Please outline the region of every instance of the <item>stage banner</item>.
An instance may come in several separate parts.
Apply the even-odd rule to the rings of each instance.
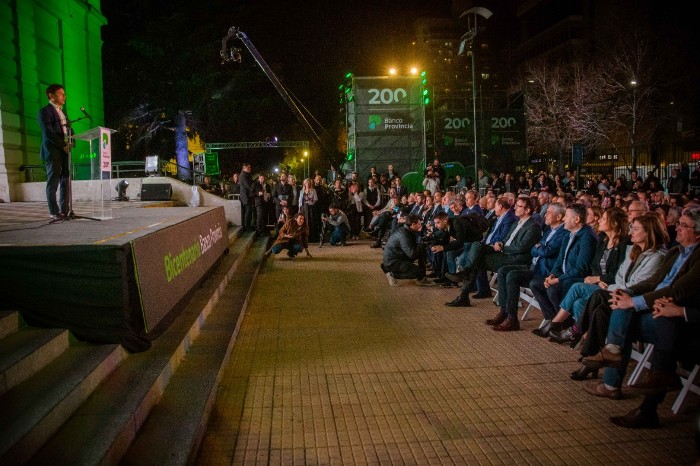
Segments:
[[[512,162],[512,153],[522,151],[526,146],[525,125],[525,116],[521,110],[491,110],[477,115],[477,140],[479,144],[479,152],[491,158],[486,164],[493,166]],[[473,157],[474,137],[473,115],[467,111],[439,111],[435,117],[437,149],[443,160],[462,160],[465,156],[468,162]]]
[[[216,207],[209,210],[196,217],[137,239],[133,240],[131,244],[146,332],[151,332],[164,316],[177,305],[180,301],[205,275],[228,248],[227,222],[223,207]]]
[[[111,132],[113,131],[107,128],[100,127],[99,140],[99,145],[101,165],[101,172],[111,172]]]
[[[369,171],[369,167],[375,165],[380,172],[386,171],[387,165],[392,164],[401,175],[416,170],[425,158],[424,135],[424,110],[422,104],[421,78],[414,76],[409,77],[355,77],[353,83],[354,107],[352,126],[355,145],[355,156],[358,172],[364,177]]]

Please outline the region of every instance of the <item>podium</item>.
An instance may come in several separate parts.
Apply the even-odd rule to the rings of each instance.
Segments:
[[[98,220],[105,220],[112,219],[112,202],[113,192],[111,184],[111,157],[112,135],[116,130],[103,127],[96,127],[75,135],[75,139],[88,141],[90,146],[89,156],[90,162],[90,179],[88,182],[88,191],[89,205],[91,209],[91,215],[87,215],[87,217]]]

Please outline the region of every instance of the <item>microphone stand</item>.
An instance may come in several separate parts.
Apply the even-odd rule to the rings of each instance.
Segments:
[[[75,143],[74,132],[72,128],[72,124],[85,119],[89,117],[87,115],[76,119],[70,120],[66,120],[65,128],[67,132],[68,140],[68,152],[67,150],[69,171],[68,182],[68,211],[65,218],[68,220],[83,218],[94,220],[99,220],[99,219],[88,217],[76,216],[73,210],[72,181],[73,176],[72,155],[72,151]]]

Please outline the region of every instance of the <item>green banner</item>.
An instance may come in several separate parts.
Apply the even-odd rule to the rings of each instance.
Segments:
[[[220,174],[219,161],[218,152],[210,152],[204,154],[204,171],[206,175],[216,175]]]

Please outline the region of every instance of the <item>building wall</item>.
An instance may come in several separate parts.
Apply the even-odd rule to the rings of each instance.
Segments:
[[[87,119],[74,123],[74,131],[78,133],[103,124],[104,115],[102,79],[102,50],[101,27],[107,23],[99,8],[99,0],[8,0],[0,4],[0,202],[10,202],[16,199],[15,188],[25,174],[19,170],[21,165],[41,165],[39,154],[41,135],[37,120],[38,110],[48,103],[44,90],[51,82],[65,85],[67,97],[66,109],[69,119],[74,120],[81,116],[80,107],[85,107],[93,118],[92,123]],[[73,151],[73,161],[90,152],[87,143],[80,142]]]

